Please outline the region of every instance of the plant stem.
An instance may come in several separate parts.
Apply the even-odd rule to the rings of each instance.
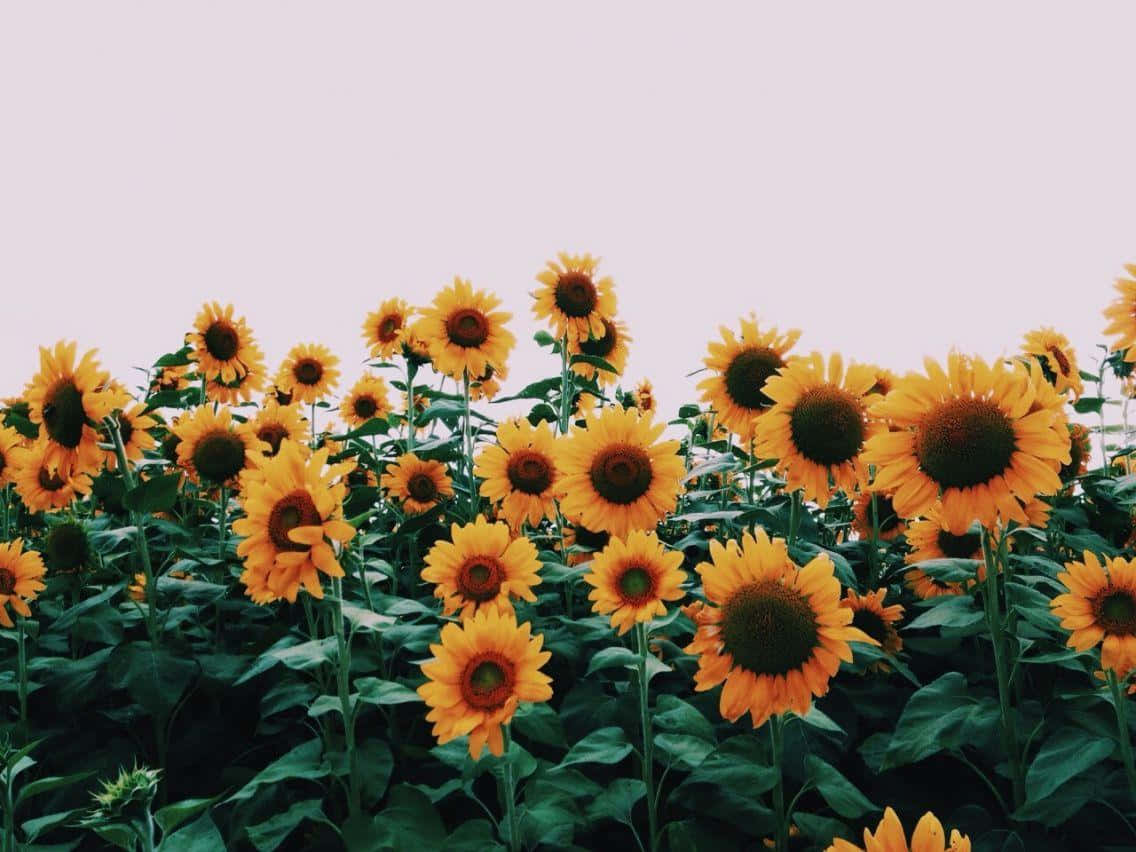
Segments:
[[[871,492],[869,508],[871,525],[870,538],[868,592],[875,591],[879,582],[879,517],[876,491]]]
[[[643,739],[642,760],[642,772],[646,790],[649,834],[648,839],[648,849],[653,852],[657,851],[658,821],[653,766],[653,737],[649,709],[649,685],[647,669],[647,657],[650,652],[646,624],[638,621],[634,627],[639,658],[637,673],[641,730]]]
[[[506,822],[508,829],[508,847],[511,852],[518,852],[522,849],[521,842],[519,821],[516,809],[516,779],[514,775],[511,753],[512,740],[509,725],[502,725],[504,744],[503,788],[502,793]]]
[[[568,352],[568,338],[566,333],[560,340],[561,368],[561,393],[559,419],[560,434],[567,434],[569,429],[573,392]]]
[[[11,540],[10,531],[10,519],[9,515],[10,497],[10,484],[5,484],[2,493],[3,508],[2,519],[3,524],[2,531],[3,541],[7,541]]]
[[[783,768],[784,724],[784,718],[782,714],[775,714],[769,718],[769,726],[773,766],[776,773],[776,783],[773,790],[773,799],[776,823],[775,834],[775,852],[788,852],[788,815],[785,808],[785,798]]]
[[[471,403],[470,382],[468,370],[463,373],[463,401],[464,405],[463,428],[463,438],[464,460],[467,471],[467,481],[469,493],[469,503],[468,518],[471,522],[475,519],[479,502],[474,471],[473,450],[474,451],[471,424]]]
[[[1112,696],[1117,723],[1122,758],[1132,797],[1136,800],[1136,766],[1134,762],[1130,731],[1127,719],[1127,697],[1124,685],[1119,679],[1111,669],[1106,671],[1106,677]]]
[[[218,559],[224,563],[225,559],[225,553],[227,532],[229,495],[227,487],[223,486],[220,489],[219,507],[218,548]]]
[[[407,396],[407,409],[406,413],[407,425],[406,452],[413,453],[415,446],[415,413],[414,390],[414,380],[417,369],[408,356],[406,360],[406,370],[407,380],[406,384]]]
[[[17,634],[17,661],[19,720],[18,729],[21,743],[26,743],[28,739],[28,723],[27,702],[28,686],[25,618],[17,614],[16,620]]]
[[[332,614],[333,627],[338,649],[337,684],[345,731],[345,746],[348,758],[349,774],[349,815],[356,818],[361,812],[361,793],[358,782],[357,759],[355,744],[355,716],[349,693],[350,648],[345,636],[342,603],[342,578],[332,577],[332,593],[334,600],[334,606]]]
[[[798,535],[801,516],[802,504],[802,492],[798,489],[793,491],[791,495],[789,525],[787,537],[787,546],[791,547],[795,544]]]

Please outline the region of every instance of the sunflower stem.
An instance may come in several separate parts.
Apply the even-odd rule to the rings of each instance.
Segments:
[[[1111,692],[1117,723],[1118,737],[1120,745],[1122,758],[1131,794],[1136,801],[1136,766],[1133,755],[1130,730],[1127,719],[1127,698],[1124,686],[1113,670],[1109,669],[1106,673],[1106,678]]]
[[[310,405],[310,421],[311,443],[312,449],[316,449],[317,445],[316,414],[316,404],[314,400]]]
[[[560,340],[561,370],[561,390],[559,425],[561,435],[568,434],[573,394],[568,352],[568,337],[566,333]]]
[[[653,767],[653,738],[649,708],[650,699],[647,666],[649,651],[647,628],[645,622],[637,622],[634,629],[639,657],[637,672],[637,680],[641,730],[643,739],[642,762],[642,774],[645,785],[648,815],[648,849],[652,852],[656,852],[658,839],[658,820]]]
[[[228,523],[228,510],[229,494],[226,486],[221,486],[220,490],[219,503],[218,550],[218,559],[222,561],[222,566],[224,565],[225,557],[227,527]]]
[[[10,484],[5,484],[2,493],[3,508],[2,519],[3,524],[2,529],[2,540],[7,541],[11,540],[10,531],[10,518],[9,514],[10,498]]]
[[[874,591],[878,587],[880,570],[879,559],[879,518],[876,492],[872,491],[870,497],[870,503],[869,507],[871,526],[869,556],[869,567],[868,592]]]
[[[773,791],[773,800],[776,824],[775,831],[775,852],[788,852],[788,814],[786,814],[783,770],[784,724],[783,714],[775,714],[769,718],[769,726],[773,768],[776,774],[776,781]]]
[[[26,743],[28,739],[28,719],[27,706],[28,684],[25,618],[17,614],[16,618],[17,636],[17,666],[19,717],[18,731],[21,743]]]
[[[332,581],[333,610],[331,614],[338,652],[337,679],[338,694],[344,722],[345,740],[349,771],[349,781],[348,785],[349,797],[348,805],[350,818],[356,818],[361,812],[361,793],[358,782],[357,755],[355,745],[355,716],[350,697],[349,680],[351,657],[349,644],[346,640],[344,628],[342,591],[342,578],[333,576]]]
[[[790,503],[790,509],[789,524],[787,534],[787,546],[792,547],[796,542],[798,534],[801,517],[802,503],[802,492],[798,489],[791,492]]]
[[[414,393],[414,380],[417,368],[407,356],[406,361],[406,373],[407,409],[406,413],[407,425],[406,452],[413,453],[415,446],[415,416]]]
[[[511,753],[512,749],[512,738],[509,724],[503,724],[502,729],[504,744],[503,760],[503,787],[501,791],[505,812],[505,816],[508,834],[508,847],[511,852],[519,852],[522,848],[519,822],[516,807],[516,779],[514,773]]]
[[[463,444],[469,494],[469,505],[468,518],[471,522],[476,518],[478,499],[474,470],[473,451],[474,450],[471,426],[471,397],[469,373],[467,369],[463,374],[463,402],[464,406],[463,427]]]

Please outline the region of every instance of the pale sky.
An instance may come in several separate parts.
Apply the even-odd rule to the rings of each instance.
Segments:
[[[273,369],[294,341],[322,341],[340,355],[351,378],[365,354],[359,328],[365,313],[391,294],[422,304],[457,273],[503,297],[518,338],[507,391],[558,368],[537,356],[528,294],[544,261],[560,250],[593,252],[616,281],[620,312],[635,338],[627,378],[651,377],[667,414],[689,398],[708,338],[753,309],[764,324],[804,329],[798,352],[820,349],[905,370],[954,346],[990,357],[1014,350],[1030,327],[1055,324],[1071,337],[1089,369],[1114,278],[1136,259],[1136,5],[1122,2],[800,3],[495,3],[197,2],[7,2],[0,6],[0,288],[3,294],[0,395],[17,393],[36,370],[38,345],[69,337],[98,350],[118,377],[176,347],[204,300],[232,301],[249,320]]]

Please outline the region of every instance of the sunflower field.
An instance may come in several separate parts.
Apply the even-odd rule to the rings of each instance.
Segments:
[[[800,334],[752,317],[727,317],[698,371],[696,400],[662,413],[650,383],[622,386],[632,336],[617,309],[617,289],[593,256],[561,254],[537,274],[530,308],[545,329],[519,344],[498,296],[459,278],[416,307],[392,297],[365,318],[356,354],[302,342],[271,373],[249,323],[232,305],[208,302],[134,389],[105,372],[93,350],[65,341],[41,348],[39,372],[0,407],[0,709],[1,852],[21,850],[511,850],[1019,852],[1136,849],[1136,769],[1131,742],[1136,663],[1136,476],[1129,463],[1128,399],[1136,397],[1136,265],[1120,277],[1089,372],[1057,329],[1034,330],[1014,352],[992,361],[954,350],[908,374],[799,346]],[[548,377],[520,388],[507,385],[510,358],[544,360]],[[356,384],[341,383],[340,356],[367,361]]]

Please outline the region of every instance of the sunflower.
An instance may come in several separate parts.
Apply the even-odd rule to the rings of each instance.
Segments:
[[[1090,431],[1080,423],[1067,424],[1071,442],[1069,463],[1061,465],[1058,478],[1067,483],[1085,474],[1092,454]]]
[[[1055,493],[1061,486],[1055,462],[1069,463],[1069,437],[1060,409],[1047,405],[1031,412],[1035,400],[1058,400],[1035,363],[1028,369],[1020,363],[1008,367],[1000,361],[988,366],[983,360],[950,353],[945,371],[931,358],[925,360],[928,377],[909,373],[886,398],[872,407],[873,415],[891,421],[899,430],[883,432],[866,440],[862,461],[877,466],[874,488],[893,491],[895,510],[904,517],[916,517],[942,498],[944,525],[957,534],[963,534],[976,518],[987,527],[998,521],[1028,522],[1020,506],[1037,495]]]
[[[363,338],[368,346],[372,358],[390,359],[400,350],[405,330],[412,312],[405,300],[398,298],[384,300],[377,310],[368,314],[363,324]]]
[[[42,438],[29,448],[15,448],[11,451],[13,460],[12,480],[16,491],[30,512],[39,512],[63,508],[70,505],[76,496],[88,493],[93,485],[88,474],[75,471],[67,473],[50,461],[52,455],[48,441]]]
[[[283,386],[275,382],[273,382],[268,389],[265,398],[265,402],[274,402],[282,406],[287,406],[297,402],[294,398],[294,394],[290,387]]]
[[[413,406],[414,430],[416,435],[424,431],[428,427],[421,418],[428,406],[429,400],[424,394],[415,393]],[[402,394],[402,412],[404,416],[411,417],[411,408],[409,404],[409,396],[406,394]]]
[[[1052,506],[1044,500],[1040,498],[1036,498],[1023,504],[1023,512],[1027,516],[1028,526],[1038,529],[1043,530],[1048,526]]]
[[[91,544],[85,528],[82,523],[70,519],[51,523],[43,541],[42,550],[46,565],[53,573],[72,574],[80,572],[90,564],[92,557]]]
[[[308,422],[301,412],[298,405],[282,405],[270,398],[259,411],[255,417],[248,422],[248,426],[256,438],[267,445],[263,453],[270,457],[278,454],[282,441],[287,439],[302,445],[309,432]]]
[[[854,589],[848,589],[840,605],[853,611],[852,626],[858,628],[877,642],[883,651],[889,655],[894,656],[902,650],[903,644],[895,626],[903,616],[904,606],[897,604],[883,606],[888,589],[881,588],[860,596]],[[872,664],[868,669],[885,672],[890,671],[890,666],[881,661]]]
[[[682,459],[677,454],[679,443],[673,440],[659,441],[666,424],[654,424],[650,415],[641,415],[636,410],[614,407],[587,416],[585,428],[573,427],[571,433],[559,439],[555,448],[556,465],[562,476],[558,488],[562,492],[561,507],[570,520],[596,530],[622,536],[634,529],[649,529],[674,508],[685,470]]]
[[[541,421],[535,428],[525,418],[503,420],[497,427],[497,444],[483,447],[475,459],[474,474],[481,479],[480,494],[501,505],[502,515],[515,530],[525,521],[535,528],[543,519],[556,517],[555,489],[557,482],[557,472],[554,457],[555,439],[548,422]]]
[[[18,538],[7,542],[0,542],[0,625],[13,629],[14,624],[7,611],[8,605],[15,613],[28,618],[31,612],[27,602],[34,599],[45,586],[42,581],[45,571],[43,560],[39,553],[23,550],[23,539]]]
[[[14,429],[9,427],[0,427],[0,486],[4,486],[13,481],[14,452],[24,446],[24,437]]]
[[[585,418],[601,406],[601,400],[593,394],[582,391],[576,393],[573,400],[573,414],[579,418]]]
[[[253,456],[267,449],[267,445],[256,438],[248,424],[239,424],[233,421],[230,410],[224,407],[215,413],[212,405],[201,405],[181,416],[172,430],[179,440],[177,447],[177,462],[200,485],[233,485],[242,471],[251,466]]]
[[[344,574],[330,542],[346,543],[356,534],[354,528],[342,519],[342,505],[347,489],[341,481],[351,464],[328,465],[328,449],[319,449],[307,457],[296,443],[283,442],[277,455],[259,463],[260,478],[246,480],[242,500],[245,516],[232,523],[234,532],[245,537],[236,550],[246,563],[241,579],[250,597],[258,604],[281,598],[294,603],[301,585],[314,598],[324,597],[319,573],[341,578]]]
[[[615,373],[585,362],[572,364],[572,370],[586,380],[595,380],[601,385],[611,385],[618,381],[626,366],[629,352],[628,345],[632,340],[624,323],[612,317],[604,317],[602,321],[604,330],[601,336],[573,338],[569,338],[568,351],[570,355],[586,355],[600,358],[615,368]]]
[[[799,338],[801,331],[794,329],[782,334],[775,329],[760,332],[753,317],[741,320],[741,338],[736,337],[733,331],[724,326],[720,327],[721,341],[711,341],[708,346],[709,355],[703,361],[714,374],[698,383],[703,398],[716,412],[718,421],[748,443],[754,432],[756,418],[772,406],[775,402],[763,391],[767,381],[786,365],[786,355]]]
[[[492,754],[499,757],[505,752],[501,726],[510,722],[520,702],[546,702],[552,697],[551,679],[539,670],[552,656],[548,651],[542,651],[543,635],[530,636],[530,624],[517,625],[514,614],[485,609],[460,625],[451,622],[442,628],[439,644],[430,644],[433,659],[420,665],[428,680],[416,690],[430,709],[425,719],[434,723],[432,732],[441,745],[468,733],[470,758],[479,759],[486,744]]]
[[[700,655],[694,689],[704,692],[725,681],[720,698],[720,713],[732,722],[748,711],[756,729],[772,715],[792,710],[799,715],[807,714],[812,697],[824,695],[842,660],[852,662],[851,640],[877,645],[878,641],[852,625],[853,611],[840,605],[841,588],[829,557],[822,553],[801,568],[790,560],[785,540],[771,539],[759,528],[755,537],[746,532],[739,547],[735,541],[724,547],[717,539],[710,542],[711,562],[700,563],[696,569],[702,578],[704,594],[714,606],[695,605],[684,610],[696,622],[697,632],[686,652]]]
[[[490,523],[480,514],[474,522],[461,526],[455,523],[451,527],[451,541],[437,541],[427,554],[421,576],[423,580],[436,584],[434,596],[442,600],[445,616],[460,611],[462,621],[483,610],[492,610],[504,614],[513,612],[512,598],[518,598],[531,602],[537,600],[531,588],[540,583],[540,563],[535,546],[526,538],[513,538],[507,525],[503,523]]]
[[[845,372],[842,358],[835,353],[830,357],[826,373],[824,360],[818,352],[806,358],[796,359],[765,383],[763,393],[775,403],[757,422],[754,452],[762,458],[777,459],[777,469],[786,473],[786,490],[802,489],[805,499],[814,500],[822,507],[827,505],[834,488],[850,494],[867,483],[868,471],[860,456],[865,440],[884,427],[867,417],[865,396],[876,380],[874,368],[852,365]]]
[[[421,514],[435,507],[445,498],[452,497],[454,493],[451,480],[443,463],[436,461],[420,459],[415,453],[406,453],[387,466],[380,480],[381,485],[391,498],[401,501],[404,512],[408,514]]]
[[[205,384],[205,395],[208,400],[227,405],[233,405],[251,400],[254,392],[260,392],[264,389],[267,378],[266,368],[262,351],[255,344],[250,344],[247,349],[246,372],[230,380],[224,380],[220,374],[208,377]]]
[[[898,381],[898,377],[893,371],[876,365],[865,365],[869,367],[874,371],[875,377],[875,381],[871,388],[867,392],[869,395],[874,394],[885,396],[893,389]]]
[[[1084,551],[1084,562],[1065,562],[1066,571],[1058,574],[1058,579],[1069,591],[1051,600],[1052,611],[1061,621],[1061,627],[1072,632],[1066,645],[1082,652],[1100,643],[1102,668],[1113,671],[1121,680],[1136,668],[1136,562],[1122,557],[1100,559],[1090,551]]]
[[[402,354],[409,364],[415,367],[420,367],[431,363],[430,347],[425,332],[424,320],[419,319],[404,332],[401,343]]]
[[[52,348],[40,347],[40,370],[26,387],[24,395],[29,405],[29,420],[41,426],[41,436],[46,438],[46,464],[64,474],[95,472],[101,467],[103,455],[98,446],[97,424],[110,412],[113,405],[113,393],[107,389],[109,374],[100,369],[93,350],[86,352],[76,366],[76,343],[59,342]]]
[[[1104,330],[1106,334],[1119,336],[1112,346],[1113,351],[1124,350],[1124,361],[1129,362],[1136,362],[1136,301],[1136,264],[1126,264],[1125,269],[1132,278],[1122,277],[1116,279],[1115,288],[1118,294],[1116,298],[1104,311],[1105,318],[1111,320]]]
[[[169,392],[175,392],[183,390],[189,386],[190,365],[175,365],[174,366],[156,367],[151,374],[149,387],[150,393]]]
[[[328,348],[320,344],[297,344],[289,352],[276,375],[275,384],[278,389],[284,389],[292,394],[291,401],[302,403],[315,403],[331,392],[337,386],[340,372],[337,368],[339,360]]]
[[[878,526],[877,530],[878,538],[883,541],[892,541],[906,531],[906,522],[895,512],[891,494],[875,493],[875,503]],[[852,526],[862,540],[870,540],[872,533],[872,518],[871,513],[873,493],[866,491],[859,494],[853,502],[853,515]]]
[[[646,414],[654,413],[656,409],[656,402],[653,391],[653,386],[649,379],[645,378],[638,383],[633,392],[634,398],[634,405],[641,413]]]
[[[223,382],[233,382],[243,377],[249,370],[250,363],[259,351],[255,349],[252,335],[243,317],[233,318],[234,307],[230,304],[223,307],[215,301],[204,305],[194,321],[194,330],[187,335],[186,343],[194,347],[193,359],[198,363],[200,371],[209,379],[218,378]]]
[[[146,599],[146,593],[147,581],[144,573],[135,573],[133,576],[133,582],[127,586],[127,595],[134,601],[138,603],[144,603]]]
[[[133,402],[127,393],[117,394],[113,404],[120,435],[127,458],[133,462],[143,458],[144,453],[155,448],[156,442],[150,431],[158,425],[158,420],[148,415],[146,405]],[[105,463],[108,469],[114,470],[117,466],[117,453],[114,449],[105,451]],[[113,443],[110,435],[106,434],[105,441]]]
[[[948,846],[943,826],[932,812],[926,812],[917,824],[909,845],[901,822],[893,809],[888,807],[874,834],[864,828],[864,846],[860,847],[839,838],[834,838],[832,844],[826,848],[826,852],[971,852],[970,839],[955,829],[951,829]]]
[[[483,399],[492,400],[501,389],[501,381],[507,378],[508,372],[503,368],[498,369],[491,365],[487,365],[486,372],[472,381],[470,389],[471,399],[475,401]]]
[[[1084,390],[1075,353],[1067,337],[1051,327],[1043,327],[1025,334],[1022,351],[1025,355],[1036,359],[1041,367],[1046,378],[1059,393],[1071,392],[1074,400],[1079,399]]]
[[[684,559],[682,551],[667,550],[654,534],[635,529],[624,538],[613,537],[605,548],[592,559],[590,572],[584,575],[583,580],[595,588],[588,594],[593,603],[593,611],[601,615],[611,614],[611,625],[622,636],[637,622],[649,622],[653,617],[666,615],[666,601],[680,600],[684,594],[681,585],[687,577],[680,569]]]
[[[391,410],[388,394],[388,386],[383,378],[370,373],[366,373],[356,381],[341,404],[340,414],[344,422],[350,427],[357,428],[372,419],[385,417]]]
[[[515,337],[504,325],[511,317],[510,313],[495,310],[501,300],[485,290],[474,290],[469,281],[455,277],[453,284],[436,295],[431,305],[421,310],[423,317],[414,329],[428,342],[430,356],[436,370],[459,381],[466,377],[473,379],[486,373],[487,367],[502,369],[515,342]]]
[[[578,524],[574,526],[564,526],[562,533],[564,549],[567,554],[566,561],[568,565],[573,566],[582,564],[592,561],[596,553],[606,548],[611,539],[611,534],[603,531],[595,532]]]
[[[589,254],[573,255],[563,252],[558,254],[559,261],[548,261],[545,268],[538,273],[536,279],[542,286],[533,293],[534,299],[533,312],[537,318],[549,320],[557,338],[568,337],[569,341],[604,337],[607,331],[603,320],[613,318],[616,311],[616,302],[612,280],[608,275],[597,280],[596,270],[600,261]]]

